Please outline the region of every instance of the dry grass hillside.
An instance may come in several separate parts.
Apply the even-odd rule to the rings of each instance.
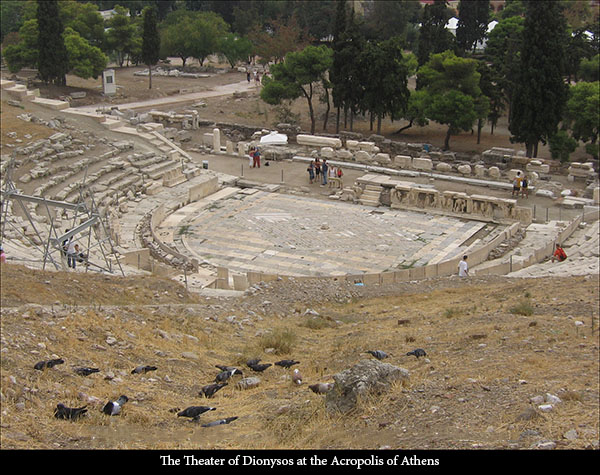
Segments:
[[[522,449],[553,447],[557,449],[599,449],[598,276],[563,278],[515,279],[496,277],[461,279],[454,277],[383,286],[359,287],[349,283],[279,282],[265,284],[240,298],[210,298],[191,295],[176,283],[154,277],[118,277],[38,271],[7,263],[1,266],[2,346],[1,373],[2,410],[1,445],[4,449]],[[323,396],[309,391],[308,384],[333,381],[333,375],[368,357],[369,349],[381,349],[393,355],[385,361],[409,370],[410,380],[381,395],[363,400],[351,414],[327,413]],[[199,396],[200,388],[214,381],[218,364],[240,367],[244,377],[258,375],[261,381],[255,389],[239,390],[233,382],[208,399]],[[283,359],[295,358],[305,381],[299,387],[290,382],[291,371],[274,366],[255,374],[244,363],[253,356],[270,363]],[[88,406],[88,413],[78,421],[57,420],[52,413],[58,402],[70,407]],[[194,423],[177,416],[175,412],[193,404],[217,407]],[[120,416],[109,417],[100,412],[103,404],[123,394],[130,397]],[[532,398],[549,394],[561,399],[546,413]],[[43,371],[33,369],[37,361],[60,357],[65,363]],[[84,378],[73,371],[78,366],[97,367],[100,371]],[[239,418],[228,425],[201,427],[205,423],[231,416]],[[145,375],[130,373],[140,363],[158,367]],[[408,357],[405,353],[418,347],[426,350],[427,358]]]

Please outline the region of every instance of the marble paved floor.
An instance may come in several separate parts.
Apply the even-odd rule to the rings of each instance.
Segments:
[[[184,244],[191,255],[217,266],[223,266],[234,272],[252,271],[290,275],[327,276],[378,272],[432,264],[459,255],[466,247],[465,242],[484,227],[484,223],[431,214],[371,207],[334,201],[326,201],[303,196],[272,193],[247,188],[204,207],[192,204],[177,211],[177,218],[166,221],[159,230],[164,234],[166,225],[174,237]]]

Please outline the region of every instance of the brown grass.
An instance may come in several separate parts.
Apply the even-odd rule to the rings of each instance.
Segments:
[[[2,266],[2,356],[3,448],[150,448],[154,449],[379,448],[473,448],[474,443],[486,448],[511,448],[524,430],[534,428],[541,437],[560,441],[559,448],[583,448],[592,443],[590,434],[598,429],[598,334],[592,336],[589,317],[598,303],[598,284],[593,278],[537,279],[466,285],[419,292],[417,286],[380,297],[360,298],[345,304],[332,303],[312,306],[321,315],[332,315],[336,325],[308,326],[306,317],[271,315],[266,312],[242,327],[225,320],[227,315],[245,316],[244,309],[260,312],[253,304],[201,299],[188,294],[183,305],[178,304],[176,284],[149,276],[136,283],[135,300],[150,305],[133,305],[121,290],[130,280],[77,274],[78,283],[102,296],[102,304],[88,298],[76,306],[54,303],[63,299],[72,301],[68,274],[26,270],[14,265]],[[364,398],[350,415],[326,412],[324,398],[309,391],[308,384],[333,381],[333,375],[370,356],[364,351],[379,348],[393,354],[386,362],[409,369],[410,380],[381,395]],[[246,376],[259,376],[260,387],[243,391],[235,386],[239,377],[209,400],[199,397],[200,388],[214,380],[217,364],[238,365]],[[201,417],[204,422],[235,415],[240,418],[231,424],[207,429],[175,416],[174,410],[200,404],[214,405],[217,410]],[[253,373],[243,363],[252,356],[271,363],[282,357],[297,359],[306,384],[293,386],[289,370],[273,366],[262,373]],[[533,395],[557,394],[564,401],[556,410],[529,421],[517,420]],[[86,418],[78,422],[57,421],[51,414],[58,401],[70,406],[82,406],[88,396],[96,398]],[[528,318],[508,311],[513,302],[498,298],[503,295],[522,295],[527,290],[538,324],[530,328]],[[122,394],[131,398],[120,417],[108,418],[99,412],[103,403]],[[35,362],[53,355],[65,358],[65,364],[42,372],[32,370]],[[83,379],[71,370],[76,365],[97,366],[102,372]],[[141,363],[156,365],[159,370],[143,375],[130,375],[131,369]],[[428,359],[404,356],[417,346],[427,349]],[[561,435],[573,427],[583,435],[566,443]],[[572,319],[585,320],[587,333],[577,335]],[[26,302],[45,304],[42,308],[27,306],[14,313],[9,307]],[[450,319],[444,314],[448,307],[463,309]],[[51,296],[41,291],[52,273]],[[575,312],[573,301],[589,302]],[[522,438],[522,449],[534,442]],[[155,291],[167,300],[154,301]],[[117,344],[107,344],[108,336],[115,337]],[[14,288],[20,284],[21,292],[17,300]],[[351,316],[346,323],[339,319],[340,315]],[[547,295],[556,296],[550,305]]]

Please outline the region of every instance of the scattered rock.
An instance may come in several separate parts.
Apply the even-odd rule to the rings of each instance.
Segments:
[[[326,400],[326,406],[329,411],[334,411],[347,412],[353,409],[356,405],[361,397],[365,397],[373,394],[380,394],[389,390],[392,383],[399,382],[406,382],[410,376],[408,370],[387,363],[374,360],[363,360],[351,368],[334,375],[335,384],[332,390],[327,393]]]

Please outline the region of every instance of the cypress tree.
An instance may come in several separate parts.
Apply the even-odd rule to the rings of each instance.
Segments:
[[[434,3],[426,5],[423,9],[421,25],[419,32],[419,36],[417,57],[419,66],[423,65],[429,60],[430,54],[436,54],[452,48],[454,39],[453,35],[445,27],[452,14],[447,6],[447,1],[443,0],[434,0]]]
[[[157,25],[157,17],[155,7],[146,7],[143,12],[143,32],[142,55],[141,55],[143,63],[148,66],[149,74],[149,89],[152,89],[152,80],[151,67],[157,63],[159,59],[160,45],[160,38]]]
[[[341,56],[341,51],[344,44],[344,39],[343,37],[346,26],[346,9],[345,0],[337,0],[337,5],[336,16],[334,24],[333,40],[332,44],[333,48],[333,61],[330,73],[330,80],[333,86],[332,93],[333,101],[334,105],[337,109],[336,122],[336,133],[339,133],[340,116],[340,112],[343,102],[343,87],[344,83],[343,70],[343,60]]]
[[[68,71],[68,59],[67,52],[62,35],[63,33],[63,26],[59,16],[58,4],[57,0],[37,0],[37,18],[39,31],[38,40],[38,73],[41,79],[47,84],[52,83],[58,85],[66,85],[66,75]]]
[[[568,87],[564,80],[565,71],[564,48],[566,41],[566,23],[562,14],[559,1],[538,2],[534,1],[527,1],[520,66],[513,101],[513,109],[509,127],[512,142],[525,143],[528,157],[537,156],[537,148],[540,141],[546,143],[556,133],[568,95]]]
[[[456,32],[456,41],[459,48],[464,51],[473,51],[478,41],[483,40],[487,32],[487,26],[489,19],[490,4],[489,0],[461,0],[458,5],[459,15],[459,19]]]

